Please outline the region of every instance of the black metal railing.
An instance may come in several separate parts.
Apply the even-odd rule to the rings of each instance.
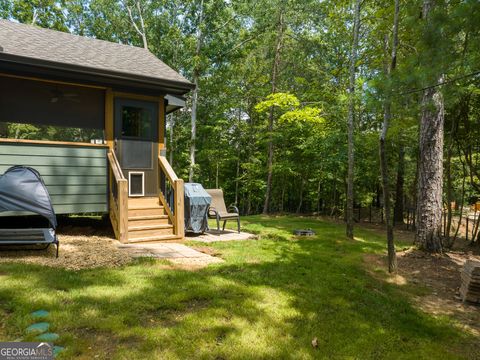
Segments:
[[[160,165],[159,169],[160,173],[160,190],[164,197],[166,202],[169,207],[172,214],[173,215],[175,215],[175,197],[173,185],[170,181],[166,173],[162,167]]]

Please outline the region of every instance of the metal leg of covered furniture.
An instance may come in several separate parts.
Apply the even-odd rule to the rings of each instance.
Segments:
[[[56,258],[58,258],[59,254],[59,243],[57,235],[55,233],[55,239],[54,243],[56,248]]]
[[[42,247],[33,247],[28,248],[28,246],[35,246],[35,244],[16,244],[1,245],[0,247],[0,251],[20,251],[20,247],[22,250],[35,251],[43,251],[48,249],[53,243],[49,243]],[[18,247],[10,249],[4,249],[3,246],[11,246],[15,247],[15,245],[19,246]],[[57,259],[58,257],[58,243],[56,244],[57,248]]]
[[[223,225],[222,231],[225,231],[225,228],[227,220],[224,220]]]
[[[50,243],[48,244],[44,247],[36,249],[26,249],[29,250],[38,250],[42,251],[43,250],[47,250],[50,246],[51,244]]]
[[[240,233],[240,217],[237,218],[237,223],[238,233]]]
[[[218,216],[218,214],[216,218],[217,226],[217,231],[220,231],[220,220]]]

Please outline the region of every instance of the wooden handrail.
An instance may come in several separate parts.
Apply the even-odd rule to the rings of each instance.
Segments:
[[[125,178],[122,171],[117,158],[113,151],[109,151],[107,155],[109,162],[111,172],[112,171],[114,179],[111,179],[110,188],[110,217],[115,234],[117,239],[123,243],[128,242],[128,182]],[[115,181],[117,190],[116,199],[113,193],[112,181]]]
[[[115,179],[118,183],[119,180],[127,180],[124,176],[115,153],[113,151],[109,151],[107,157],[108,155],[109,162],[115,177]]]
[[[111,168],[112,172],[114,176],[114,179],[111,179],[118,183],[121,180],[123,180],[122,177],[121,173],[119,172],[115,162],[111,153],[110,153],[107,155],[109,160],[109,164]]]
[[[173,184],[178,178],[170,164],[166,158],[167,157],[161,156],[159,156],[159,165],[160,165],[167,176],[169,181]]]
[[[183,240],[184,234],[184,184],[183,180],[178,178],[167,159],[163,156],[159,156],[159,165],[165,176],[165,180],[169,182],[173,191],[173,199],[172,210],[162,190],[160,186],[159,198],[174,226],[174,234]]]

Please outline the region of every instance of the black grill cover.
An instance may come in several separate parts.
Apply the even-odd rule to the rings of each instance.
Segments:
[[[211,197],[205,190],[201,184],[195,183],[185,183],[184,188],[185,186],[185,230],[189,232],[198,233],[203,233],[208,227],[208,212],[211,202]]]
[[[54,229],[57,227],[57,221],[48,191],[39,173],[34,169],[22,166],[15,166],[8,169],[4,174],[0,176],[0,212],[9,211],[26,211],[38,214],[48,219]]]

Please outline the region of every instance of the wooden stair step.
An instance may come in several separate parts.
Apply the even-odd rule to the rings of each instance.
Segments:
[[[151,205],[148,204],[144,205],[129,205],[128,209],[131,210],[140,210],[157,209],[164,209],[164,207],[160,205]]]
[[[141,216],[150,216],[165,215],[165,210],[164,208],[159,206],[160,207],[153,207],[155,208],[149,207],[143,207],[129,208],[128,211],[128,216],[129,218]]]
[[[162,225],[169,224],[170,222],[168,215],[149,215],[147,216],[138,216],[130,217],[128,218],[128,222],[129,226],[145,226]]]
[[[144,228],[146,227],[133,229],[128,231],[128,239],[131,240],[138,238],[158,236],[171,235],[173,235],[173,230],[174,230],[172,225],[160,225],[159,227],[151,228]]]
[[[152,225],[143,225],[129,226],[128,229],[129,232],[134,231],[148,230],[163,229],[172,229],[173,227],[172,225],[168,224],[156,224]]]
[[[168,215],[141,215],[137,216],[131,216],[127,218],[129,219],[127,220],[132,221],[151,220],[168,218]]]
[[[129,198],[128,201],[129,207],[132,206],[158,206],[160,205],[159,198],[157,197],[140,197],[138,198]]]
[[[158,236],[149,236],[134,238],[128,240],[129,243],[138,243],[140,242],[145,243],[166,242],[180,242],[184,240],[180,238],[176,235],[160,235]]]
[[[162,225],[167,225],[171,224],[168,217],[167,218],[159,219],[146,220],[134,221],[129,221],[128,224],[129,228],[134,227],[148,227]]]

